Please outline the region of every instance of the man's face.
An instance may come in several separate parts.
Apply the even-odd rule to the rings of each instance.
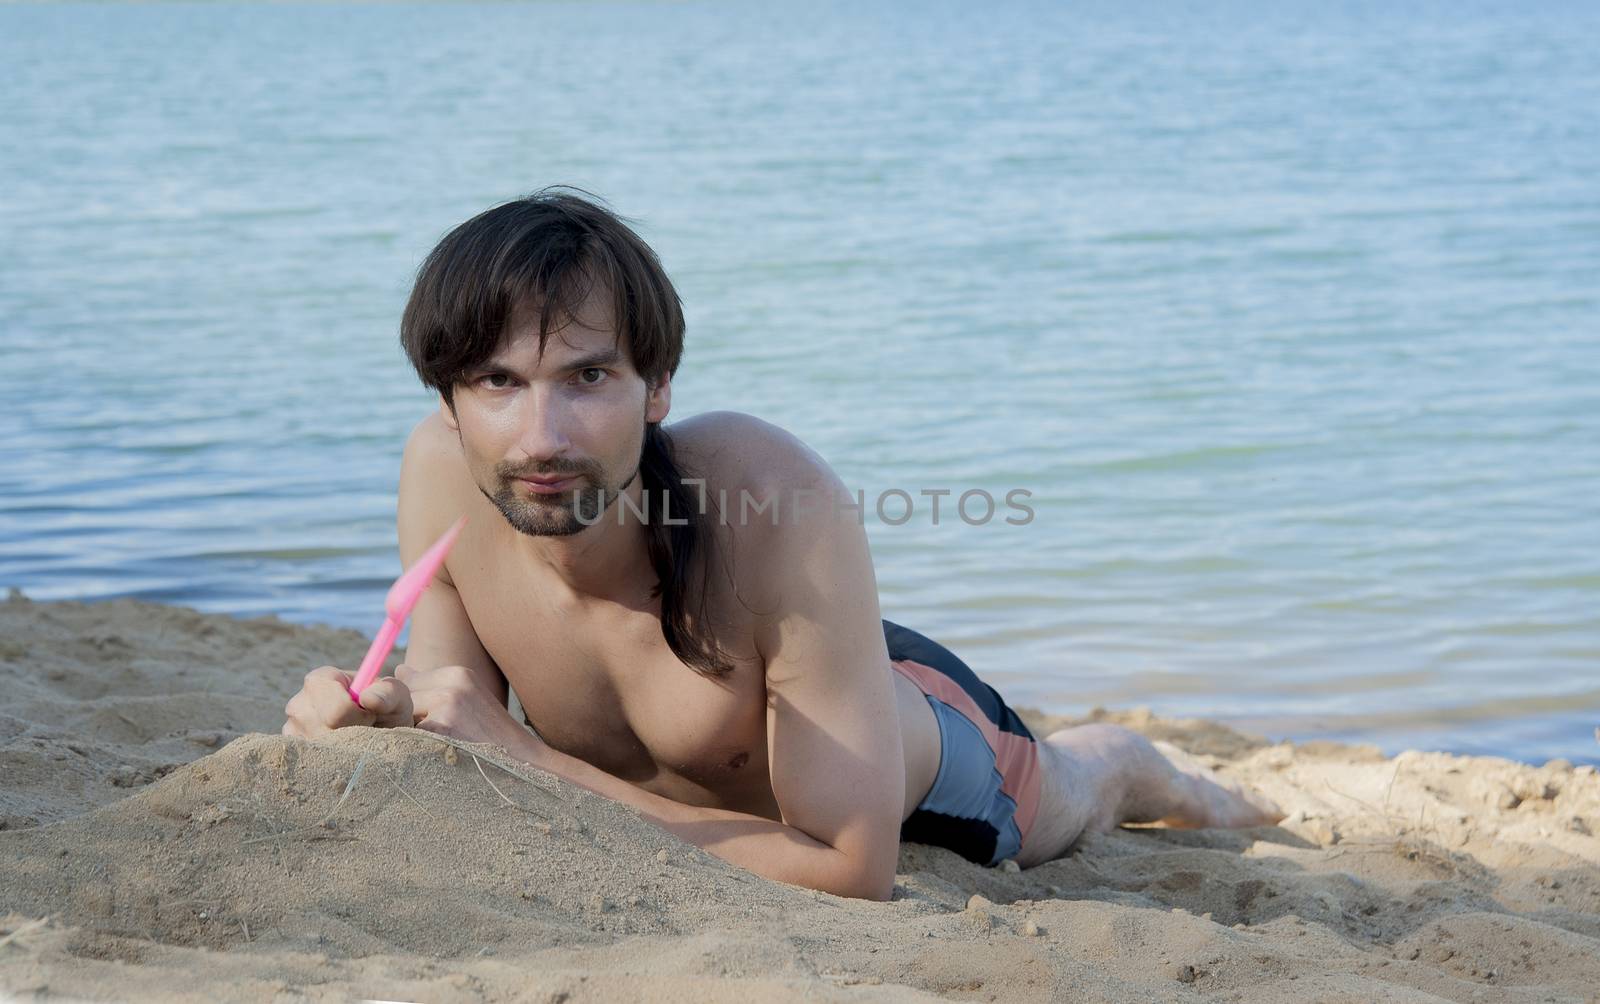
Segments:
[[[612,320],[609,291],[598,287],[571,321],[551,332],[540,356],[537,304],[514,313],[507,339],[492,358],[466,375],[454,390],[455,415],[443,408],[445,422],[458,432],[471,475],[480,490],[519,532],[535,536],[575,535],[595,523],[636,476],[647,422],[661,422],[670,406],[670,379],[651,389],[633,367]]]

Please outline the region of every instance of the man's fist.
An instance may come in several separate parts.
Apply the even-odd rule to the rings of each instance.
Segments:
[[[286,720],[281,734],[312,738],[325,734],[337,728],[360,725],[383,727],[412,726],[414,721],[411,693],[406,684],[392,677],[379,678],[361,692],[359,705],[351,699],[348,689],[353,680],[353,675],[331,666],[322,666],[306,674],[302,688],[285,706]]]
[[[396,677],[406,688],[416,727],[424,730],[470,742],[494,743],[514,752],[527,746],[534,739],[534,735],[512,718],[505,704],[492,695],[465,666],[451,665],[429,670],[418,670],[408,665],[400,665],[395,671]]]

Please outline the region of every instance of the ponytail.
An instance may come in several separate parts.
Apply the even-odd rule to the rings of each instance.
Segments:
[[[656,423],[648,423],[639,468],[645,498],[662,498],[663,508],[655,518],[646,520],[648,556],[658,581],[651,595],[661,599],[660,619],[663,636],[674,655],[699,672],[716,679],[727,675],[734,668],[717,643],[708,617],[711,556],[716,545],[697,499],[683,486],[681,473],[673,457],[670,435]],[[690,582],[697,555],[702,558],[697,582]]]

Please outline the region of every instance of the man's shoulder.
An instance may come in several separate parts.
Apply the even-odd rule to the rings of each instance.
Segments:
[[[819,487],[837,481],[825,460],[793,433],[753,415],[732,411],[705,412],[674,424],[668,429],[687,476],[704,476],[708,490],[726,490],[732,497],[742,490],[755,495]]]
[[[459,441],[446,424],[440,412],[436,409],[428,412],[413,428],[406,441],[405,450],[408,455],[417,452],[426,452],[432,454],[438,451],[446,451],[459,455]]]
[[[794,563],[819,550],[819,545],[861,532],[857,518],[839,505],[854,505],[855,500],[826,461],[791,432],[750,415],[734,412],[713,412],[691,418],[670,429],[677,450],[684,454],[684,475],[705,478],[708,498],[716,501],[719,523],[729,533],[742,558],[736,571],[741,594],[751,597],[755,606],[778,614],[787,609]]]
[[[417,423],[407,438],[402,455],[399,494],[402,505],[410,498],[417,501],[442,502],[452,492],[455,479],[451,476],[465,469],[458,437],[445,423],[438,412],[434,411]]]
[[[397,519],[402,561],[408,564],[442,534],[461,512],[462,504],[459,495],[461,478],[466,476],[459,441],[436,410],[415,425],[408,437],[403,450],[397,497]],[[439,576],[445,581],[450,581],[448,573],[442,568]]]

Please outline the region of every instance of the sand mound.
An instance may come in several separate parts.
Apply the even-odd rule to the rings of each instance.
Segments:
[[[225,618],[143,603],[41,604],[15,597],[0,608],[0,675],[12,696],[1,718],[0,989],[14,998],[213,1000],[559,1000],[1020,999],[1592,1000],[1600,979],[1600,778],[1593,769],[1419,753],[1386,759],[1372,749],[1264,744],[1215,725],[1112,715],[1263,789],[1292,812],[1282,827],[1240,832],[1129,830],[1089,840],[1079,854],[1026,872],[978,868],[939,848],[905,847],[893,902],[856,902],[764,881],[668,836],[617,805],[516,763],[492,747],[452,743],[418,730],[347,729],[316,743],[276,735],[284,702],[315,664],[352,665],[365,647],[358,633]]]

